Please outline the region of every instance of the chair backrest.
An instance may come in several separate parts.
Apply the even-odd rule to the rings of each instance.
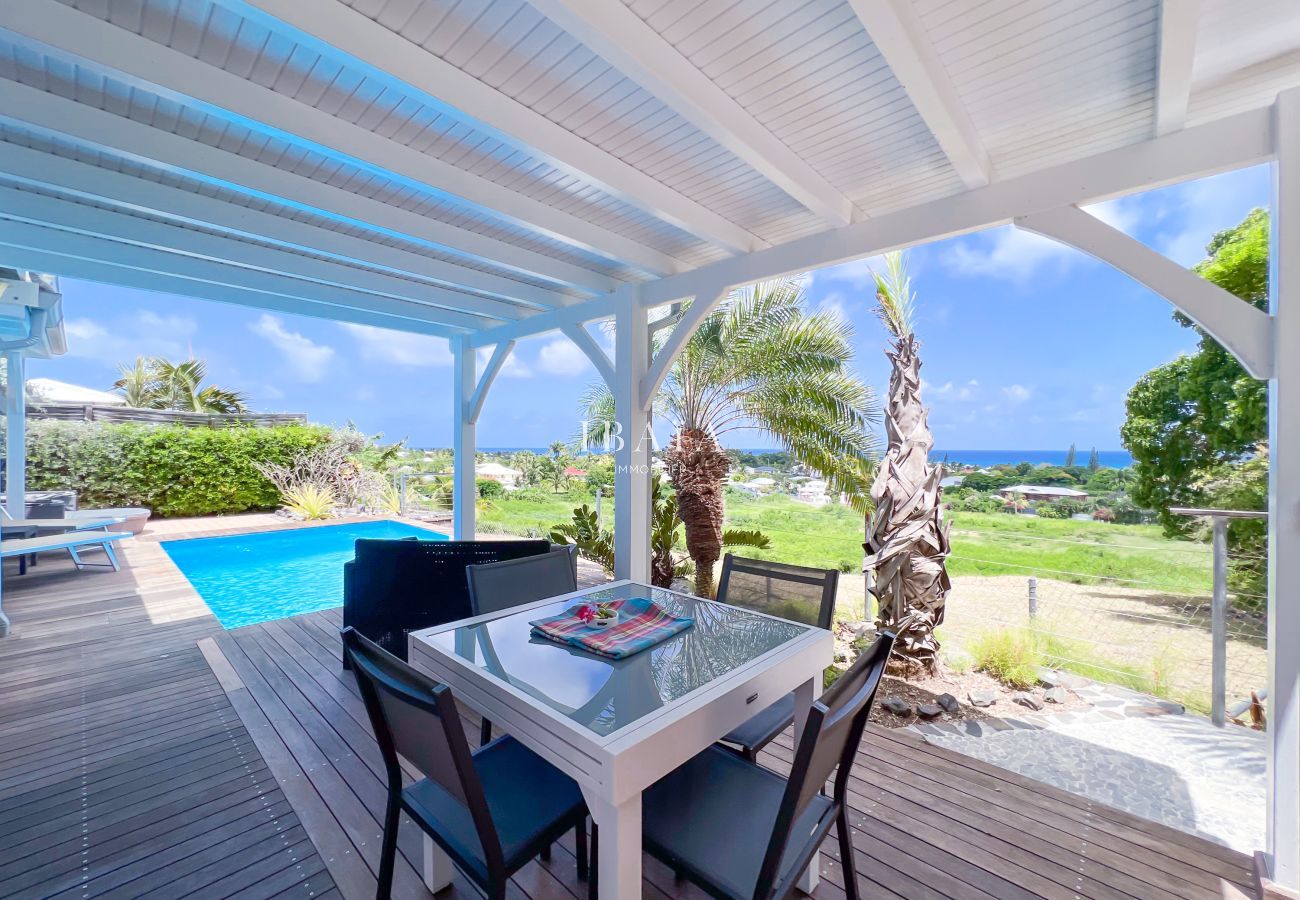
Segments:
[[[471,604],[475,616],[577,591],[575,548],[571,545],[555,547],[548,553],[510,560],[466,566],[466,574]]]
[[[827,629],[832,625],[835,598],[839,574],[838,570],[829,570],[744,558],[725,554],[717,597],[718,601]]]
[[[757,883],[755,897],[768,898],[782,876],[792,877],[792,873],[781,873],[781,864],[795,822],[837,769],[833,798],[839,806],[845,803],[852,766],[871,710],[875,695],[894,645],[895,633],[883,630],[869,649],[863,652],[852,666],[813,704],[800,737],[791,771]]]
[[[547,553],[552,545],[543,540],[448,541],[358,539],[355,559],[345,565],[343,615],[343,625],[352,627],[400,659],[406,659],[408,632],[466,618],[473,615],[465,572],[466,566]]]
[[[399,754],[466,808],[474,824],[489,871],[503,870],[502,848],[471,753],[460,716],[450,688],[424,675],[348,626],[341,631],[345,655],[355,676],[386,767],[389,792],[401,792],[402,782]]]

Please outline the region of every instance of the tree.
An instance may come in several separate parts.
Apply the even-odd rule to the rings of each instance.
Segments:
[[[834,492],[843,491],[865,507],[876,440],[869,427],[877,415],[873,392],[847,368],[853,353],[850,326],[839,317],[807,311],[801,282],[791,277],[736,290],[698,327],[674,362],[655,401],[655,410],[672,425],[673,435],[663,457],[685,529],[686,548],[695,565],[695,591],[703,597],[714,593],[714,569],[723,549],[724,491],[731,462],[718,442],[729,430],[759,429],[779,442],[794,460],[822,474]],[[615,420],[613,397],[603,383],[590,388],[583,400],[585,421],[610,424]],[[588,429],[590,448],[601,445],[603,428]]]
[[[1077,452],[1075,443],[1071,443],[1066,455],[1064,464],[1064,468],[1070,468],[1076,465]]]
[[[1096,473],[1101,467],[1099,455],[1095,445],[1091,450],[1089,456],[1087,466],[1088,472]]]
[[[892,364],[885,418],[888,446],[870,490],[874,508],[867,527],[867,566],[876,573],[872,589],[878,601],[878,628],[894,630],[898,637],[894,648],[903,662],[905,673],[937,673],[939,644],[933,632],[943,620],[946,597],[952,586],[945,566],[949,550],[948,526],[943,521],[941,498],[942,466],[930,464],[928,458],[933,442],[921,393],[919,343],[914,332],[915,299],[901,251],[887,254],[885,272],[876,274],[878,315],[893,340],[886,355]]]
[[[1174,319],[1200,333],[1197,351],[1151,370],[1130,390],[1127,400],[1127,418],[1121,429],[1121,439],[1135,459],[1132,498],[1138,505],[1155,510],[1167,533],[1182,533],[1192,526],[1186,518],[1169,514],[1169,506],[1196,505],[1201,491],[1196,485],[1207,473],[1247,457],[1266,437],[1266,384],[1250,377],[1231,354],[1179,312]],[[1207,258],[1193,268],[1198,274],[1261,309],[1267,307],[1269,214],[1257,208],[1235,227],[1216,234],[1207,247]]]
[[[244,394],[211,385],[201,385],[206,377],[206,365],[200,360],[190,359],[180,363],[174,363],[162,357],[138,357],[132,366],[118,366],[121,376],[111,387],[123,393],[129,406],[140,408],[159,409],[204,413],[237,413],[247,411],[247,399]]]

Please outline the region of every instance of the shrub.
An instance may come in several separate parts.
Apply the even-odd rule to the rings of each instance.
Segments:
[[[499,482],[489,479],[477,479],[476,484],[477,492],[480,498],[487,500],[495,499],[504,496],[505,492],[504,486]]]
[[[258,463],[288,464],[296,453],[306,452],[329,443],[333,432],[324,426],[288,425],[269,427],[191,428],[169,425],[117,424],[32,420],[28,426],[28,482],[31,490],[74,490],[84,507],[146,506],[160,516],[192,516],[276,508],[281,500],[275,487],[257,468]]]
[[[286,508],[307,520],[326,519],[332,516],[336,500],[333,489],[327,484],[305,482],[293,486],[282,494],[282,499]]]
[[[1036,507],[1035,512],[1036,516],[1048,519],[1064,519],[1069,518],[1070,514],[1069,509],[1057,504],[1046,503]]]
[[[1095,521],[1106,522],[1113,522],[1115,517],[1110,508],[1103,506],[1099,506],[1092,512],[1092,517]]]
[[[1038,671],[1043,662],[1043,655],[1035,635],[1027,629],[1008,629],[984,632],[976,638],[970,649],[975,668],[988,674],[1009,686],[1025,689],[1032,687],[1037,681]]]

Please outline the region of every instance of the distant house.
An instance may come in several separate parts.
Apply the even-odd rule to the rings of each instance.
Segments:
[[[818,507],[827,505],[832,501],[827,492],[827,483],[822,480],[810,480],[798,486],[794,499]]]
[[[951,475],[940,480],[940,487],[946,489],[960,487],[963,483],[965,479],[965,475]]]
[[[1085,492],[1062,487],[1029,485],[1022,484],[1002,488],[999,493],[1005,497],[1021,496],[1028,501],[1056,501],[1064,499],[1081,500],[1090,496]]]
[[[568,477],[586,477],[588,474],[586,470],[581,469],[571,466],[566,466],[564,470],[564,475]]]
[[[731,485],[738,489],[743,490],[754,495],[759,496],[770,493],[776,483],[772,478],[759,477],[746,482],[738,482]]]
[[[506,489],[512,490],[518,487],[518,483],[524,473],[519,470],[496,463],[484,463],[475,466],[475,477],[498,482]]]

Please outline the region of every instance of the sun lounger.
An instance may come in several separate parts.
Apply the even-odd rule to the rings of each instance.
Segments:
[[[78,568],[111,566],[116,572],[120,568],[112,544],[117,541],[130,537],[129,533],[102,531],[74,531],[61,534],[53,534],[30,538],[0,541],[0,558],[22,557],[39,552],[54,550],[67,550]],[[78,550],[96,546],[102,547],[108,559],[108,564],[82,562]]]

